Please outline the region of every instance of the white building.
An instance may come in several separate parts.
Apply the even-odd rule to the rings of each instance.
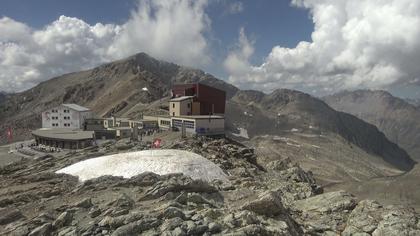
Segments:
[[[190,116],[143,116],[143,119],[156,121],[160,129],[165,130],[169,129],[174,128],[181,131],[183,130],[187,133],[195,135],[203,135],[207,136],[216,135],[224,135],[225,131],[225,121],[224,116],[214,115],[194,115]]]
[[[93,114],[89,108],[83,107],[76,104],[64,104],[42,112],[42,128],[60,128],[79,129],[83,129],[85,119],[92,118]]]

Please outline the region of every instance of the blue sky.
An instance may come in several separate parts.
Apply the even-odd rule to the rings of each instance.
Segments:
[[[224,58],[228,52],[235,44],[237,40],[239,27],[244,27],[246,31],[255,41],[255,53],[250,61],[260,64],[271,50],[273,45],[282,45],[288,47],[294,47],[301,40],[310,40],[310,36],[313,30],[313,25],[307,10],[302,9],[291,6],[289,1],[282,0],[242,1],[221,1],[217,0],[209,3],[206,10],[211,20],[211,30],[208,37],[214,38],[212,50],[215,63],[206,65],[204,69],[218,76],[223,77],[227,76],[221,64],[217,62],[217,58]],[[34,28],[40,29],[57,19],[62,15],[79,18],[92,25],[99,23],[110,23],[121,24],[127,21],[130,15],[137,5],[138,0],[74,0],[70,1],[44,0],[37,1],[29,0],[1,0],[0,5],[0,15],[9,17],[25,23]],[[241,12],[233,13],[226,9],[231,3],[241,3],[243,9]]]
[[[156,0],[75,0],[71,1],[45,0],[1,0],[0,8],[0,90],[11,91],[20,91],[31,87],[42,81],[61,74],[89,68],[139,52],[144,51],[157,58],[188,66],[200,68],[244,89],[255,89],[269,92],[277,88],[297,89],[319,96],[347,89],[384,89],[404,97],[419,97],[420,70],[415,62],[420,58],[420,44],[417,39],[420,35],[420,27],[413,27],[420,19],[420,3],[405,4],[408,0],[343,1],[313,0]]]

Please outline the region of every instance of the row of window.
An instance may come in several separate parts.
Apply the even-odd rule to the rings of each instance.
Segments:
[[[189,121],[185,120],[184,122],[184,126],[185,128],[194,129],[195,123],[194,121]],[[173,122],[173,126],[175,127],[182,128],[183,124],[183,121],[181,120],[174,119]]]
[[[58,127],[60,125],[57,123],[52,123],[53,128],[54,127]],[[70,127],[70,124],[68,123],[64,123],[65,128],[66,127]]]
[[[170,121],[164,120],[160,120],[160,125],[170,126]]]
[[[57,113],[60,112],[56,109],[52,109],[52,113]],[[66,113],[70,113],[70,110],[66,109],[64,109],[63,112]]]
[[[53,115],[52,120],[58,120],[58,116],[54,116]],[[62,118],[66,119],[64,120],[70,120],[70,116],[66,116]]]

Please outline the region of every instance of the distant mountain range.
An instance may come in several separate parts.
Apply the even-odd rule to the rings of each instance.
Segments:
[[[346,91],[323,98],[334,109],[352,114],[378,127],[387,137],[390,140],[402,147],[415,159],[420,160],[420,109],[404,100],[393,96],[389,93],[385,91],[358,90],[351,92]]]
[[[0,91],[0,103],[4,100],[6,99],[7,93],[2,91]]]
[[[416,99],[411,99],[407,98],[406,100],[405,98],[405,101],[419,108],[420,108],[420,98]]]
[[[257,91],[243,91],[228,83],[200,70],[185,67],[155,59],[143,52],[125,59],[102,65],[94,69],[63,75],[44,82],[31,89],[20,93],[10,94],[0,103],[0,131],[12,126],[16,140],[30,137],[30,131],[41,126],[40,115],[43,110],[64,103],[75,103],[92,108],[99,116],[113,115],[140,118],[142,114],[157,113],[167,113],[166,107],[171,84],[199,82],[225,90],[228,96],[226,119],[229,136],[247,143],[263,153],[266,158],[278,158],[283,155],[306,161],[306,167],[316,170],[315,174],[324,175],[325,179],[338,179],[332,173],[339,173],[339,179],[361,179],[387,175],[411,169],[415,163],[404,150],[388,140],[375,126],[347,113],[336,111],[324,102],[307,94],[297,91],[281,89],[268,94]],[[247,133],[246,137],[238,137],[241,131]],[[0,142],[5,142],[5,136],[3,131]],[[292,145],[286,140],[294,140]],[[277,152],[284,149],[282,153]]]

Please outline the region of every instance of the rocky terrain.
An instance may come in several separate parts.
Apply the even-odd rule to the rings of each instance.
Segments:
[[[420,108],[420,101],[419,97],[418,99],[411,99],[407,98],[406,100],[405,98],[405,101],[417,107],[418,108]]]
[[[399,175],[412,168],[413,163],[405,151],[389,141],[377,128],[351,115],[336,111],[320,100],[303,93],[296,91],[281,89],[268,94],[256,91],[238,91],[234,97],[228,101],[226,116],[233,127],[239,127],[246,131],[247,137],[232,137],[254,148],[260,154],[261,164],[277,159],[279,155],[284,158],[290,158],[297,162],[306,170],[310,170],[321,185],[325,186],[352,181],[361,182],[376,178]],[[404,168],[406,162],[408,168]]]
[[[216,87],[221,88],[227,92],[229,98],[239,89],[216,78],[211,75],[199,70],[179,66],[172,63],[157,60],[144,53],[140,53],[125,59],[106,64],[90,70],[72,73],[60,76],[41,83],[33,88],[23,92],[9,95],[2,102],[0,99],[0,130],[5,130],[6,127],[12,127],[15,139],[20,140],[30,137],[30,131],[41,126],[40,114],[44,110],[63,103],[74,103],[86,106],[93,109],[99,116],[105,116],[116,115],[137,118],[149,110],[150,104],[154,103],[155,108],[168,105],[160,100],[169,95],[169,88],[175,83],[201,82]],[[0,143],[6,143],[5,132],[0,132]]]
[[[337,110],[349,113],[354,115],[376,126],[386,135],[388,139],[397,144],[406,150],[413,159],[420,160],[420,109],[402,99],[393,96],[389,93],[384,91],[358,90],[353,92],[343,92],[333,95],[325,97],[324,100],[332,107]]]
[[[293,129],[300,132],[326,136],[334,142],[337,138],[345,150],[355,146],[361,149],[365,154],[361,155],[361,159],[371,163],[381,162],[381,166],[385,166],[399,170],[406,171],[412,168],[414,164],[406,152],[391,142],[375,127],[351,115],[336,111],[320,100],[309,95],[296,91],[281,89],[268,94],[256,91],[241,91],[237,88],[202,71],[176,65],[172,63],[157,60],[143,53],[131,57],[100,66],[91,70],[73,73],[61,76],[42,83],[31,89],[21,93],[8,95],[7,99],[0,103],[0,130],[6,130],[6,127],[12,126],[15,140],[29,138],[31,130],[40,127],[40,113],[47,108],[64,103],[75,103],[92,108],[100,116],[108,116],[112,114],[139,119],[144,114],[166,113],[170,85],[177,83],[201,82],[225,90],[228,96],[226,118],[227,128],[230,133],[236,134],[242,130],[247,131],[249,139],[258,138],[265,135],[280,135],[289,134]],[[0,132],[0,143],[6,141],[5,132]],[[349,167],[350,171],[357,169],[357,164],[355,168]],[[337,160],[328,159],[331,164]],[[337,156],[343,156],[337,151]]]
[[[0,102],[1,102],[6,99],[7,94],[4,92],[0,91]]]
[[[384,206],[372,200],[359,200],[349,193],[342,191],[323,193],[323,189],[316,183],[311,172],[306,172],[289,158],[275,160],[262,164],[258,162],[259,156],[254,150],[228,139],[183,139],[165,143],[165,148],[182,149],[197,153],[217,164],[228,174],[230,183],[213,182],[209,183],[192,179],[181,174],[173,174],[161,176],[151,173],[144,173],[128,179],[118,177],[106,176],[80,183],[76,177],[53,173],[57,170],[76,162],[105,154],[146,149],[149,144],[120,139],[117,143],[108,142],[99,146],[65,154],[46,155],[35,160],[27,159],[0,168],[0,234],[7,235],[212,235],[383,235],[420,235],[419,215],[411,208],[403,206]]]

